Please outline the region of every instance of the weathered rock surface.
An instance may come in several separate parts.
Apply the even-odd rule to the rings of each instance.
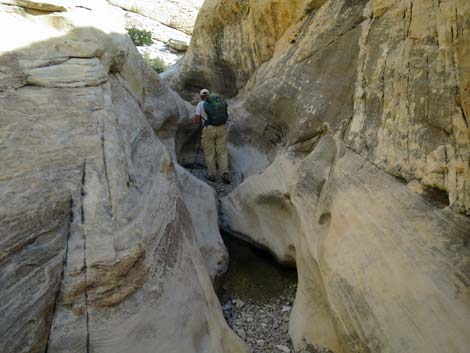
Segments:
[[[219,230],[217,207],[215,192],[210,186],[194,177],[182,167],[178,165],[177,170],[178,179],[182,194],[191,216],[191,219],[195,227],[195,235],[197,243],[212,279],[226,271],[228,262],[228,255],[221,237]]]
[[[126,28],[136,28],[142,30],[150,31],[152,36],[153,44],[149,46],[139,46],[138,49],[141,54],[148,55],[151,59],[158,58],[162,59],[169,66],[174,65],[185,54],[182,52],[177,52],[171,51],[167,43],[172,39],[178,40],[186,43],[190,42],[191,36],[179,30],[170,27],[140,14],[128,11],[122,11],[125,18]]]
[[[301,0],[279,1],[230,1],[206,0],[200,12],[200,19],[196,24],[194,30],[195,35],[179,76],[173,84],[180,90],[190,90],[198,87],[211,86],[215,90],[224,94],[233,95],[241,89],[257,67],[271,58],[276,47],[277,42],[291,25],[303,15],[306,8],[313,8],[324,1]]]
[[[109,3],[120,7],[126,10],[140,14],[164,24],[168,26],[182,31],[188,34],[191,34],[199,11],[204,1],[205,0],[190,0],[192,1],[181,0],[108,0]]]
[[[467,281],[469,250],[467,244],[470,226],[470,220],[411,191],[407,185],[381,171],[351,150],[327,136],[322,139],[314,151],[307,158],[298,158],[288,154],[280,156],[263,174],[249,178],[231,195],[222,201],[226,225],[238,232],[250,235],[255,242],[272,250],[282,262],[295,261],[299,272],[299,284],[290,326],[291,337],[298,346],[303,340],[331,348],[337,352],[367,352],[394,351],[417,352],[463,351],[469,343],[464,312],[468,306],[468,292]]]
[[[161,0],[157,1],[141,0],[112,0],[108,2],[118,8],[123,9],[123,14],[127,28],[134,28],[150,31],[152,35],[153,45],[138,47],[140,53],[147,56],[151,59],[159,58],[165,62],[168,66],[172,66],[179,61],[188,48],[194,24],[199,10],[202,4],[202,0],[192,1],[185,1]]]
[[[49,0],[44,1],[28,0],[2,0],[0,3],[2,4],[18,6],[25,8],[29,11],[34,10],[48,12],[61,12],[66,11],[67,7],[66,6],[71,4],[71,1]]]
[[[346,144],[386,171],[408,181],[417,180],[426,186],[447,192],[452,207],[461,213],[468,211],[470,170],[467,162],[470,158],[468,119],[469,113],[468,52],[470,45],[468,38],[468,5],[463,1],[455,1],[437,6],[425,5],[426,1],[400,4],[386,4],[382,1],[328,2],[318,9],[308,13],[288,29],[277,42],[272,59],[261,66],[251,78],[240,96],[247,96],[232,114],[257,131],[273,125],[287,143],[304,152],[310,152],[316,136],[328,131],[344,133]],[[223,59],[226,55],[248,52],[240,49],[253,42],[247,38],[239,47],[236,42],[231,43],[231,50],[211,51],[212,61],[206,60],[206,49],[199,50],[198,42],[215,36],[206,33],[194,37],[191,51],[196,51],[199,62],[191,54],[186,57],[178,82],[183,82],[188,89],[193,84],[219,89],[216,73],[222,72],[226,65],[231,70],[242,70],[238,61]],[[238,32],[230,33],[230,26],[222,22],[225,41],[236,40]],[[192,81],[188,71],[196,70],[199,81]],[[245,72],[252,72],[259,64]],[[226,13],[224,18],[230,18],[231,13]],[[405,13],[407,21],[400,20]],[[213,76],[204,76],[205,71]]]
[[[6,353],[29,352],[213,352],[246,352],[245,347],[225,323],[209,277],[225,266],[225,249],[218,235],[214,196],[196,180],[179,170],[172,157],[174,153],[158,139],[155,130],[171,121],[187,117],[188,107],[146,65],[127,37],[121,19],[113,21],[113,9],[105,2],[95,1],[86,8],[70,6],[64,11],[36,16],[20,6],[0,5],[0,23],[15,29],[16,41],[4,30],[0,44],[0,166],[0,312],[0,351]],[[208,222],[202,228],[189,208],[203,203],[200,197],[212,197],[213,202],[204,204]],[[192,185],[197,192],[192,194],[185,188]]]
[[[271,163],[263,172],[250,176],[221,202],[225,225],[274,253],[281,262],[296,263],[299,273],[299,285],[290,324],[290,332],[297,350],[308,343],[328,347],[337,352],[465,352],[470,344],[468,336],[469,278],[470,195],[469,64],[470,8],[467,1],[329,1],[307,2],[247,1],[229,5],[223,0],[212,0],[203,5],[206,21],[198,21],[190,50],[173,84],[184,93],[204,86],[228,94],[239,93],[232,104],[232,140],[235,144],[250,143],[265,150]],[[255,15],[261,13],[265,24],[260,26]],[[276,15],[275,7],[284,9],[282,18]]]

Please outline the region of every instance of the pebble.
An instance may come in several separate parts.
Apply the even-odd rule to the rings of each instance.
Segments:
[[[282,308],[282,312],[289,312],[291,311],[291,307],[289,306],[285,306],[285,304]]]
[[[243,301],[239,299],[237,299],[236,302],[236,309],[242,309],[245,305],[246,303]]]
[[[261,346],[260,347],[265,345],[266,341],[261,339],[260,339],[256,341],[257,346]]]
[[[287,346],[281,345],[276,345],[275,347],[279,350],[285,353],[290,353],[291,351]]]
[[[245,330],[243,328],[239,328],[241,329],[236,330],[236,332],[240,338],[244,340],[245,342],[247,337]]]

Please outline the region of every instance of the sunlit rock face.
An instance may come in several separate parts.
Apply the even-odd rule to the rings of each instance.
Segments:
[[[185,0],[109,0],[109,3],[120,7],[126,10],[137,13],[166,25],[189,34],[193,33],[194,24],[204,0],[193,0],[189,1]]]
[[[234,145],[250,144],[264,150],[270,161],[269,166],[250,174],[222,203],[223,221],[227,228],[272,251],[282,263],[296,263],[299,273],[299,286],[290,324],[290,332],[296,346],[316,345],[329,347],[337,352],[456,352],[468,351],[469,264],[470,208],[469,51],[470,9],[467,1],[430,2],[426,1],[331,1],[309,2],[245,1],[229,6],[224,0],[207,1],[201,12],[207,15],[205,22],[198,21],[189,54],[173,84],[184,92],[203,86],[229,94],[239,92],[231,104],[231,140]],[[249,163],[248,153],[240,158]]]
[[[169,66],[173,65],[181,59],[188,47],[196,18],[203,1],[201,0],[186,1],[164,0],[110,0],[109,3],[114,6],[123,9],[126,26],[128,28],[135,28],[152,32],[153,45],[137,47],[142,54],[147,55],[152,59],[158,58],[164,61]]]
[[[246,87],[240,94],[248,96],[234,117],[250,114],[245,124],[263,126],[262,120],[277,128],[289,144],[305,144],[301,149],[310,148],[308,141],[326,128],[334,132],[341,131],[348,146],[384,170],[409,182],[415,180],[426,186],[448,193],[451,206],[459,212],[469,212],[470,189],[466,180],[470,179],[468,122],[469,110],[469,74],[468,5],[466,1],[454,1],[434,6],[425,1],[397,3],[386,1],[320,2],[260,2],[238,2],[230,7],[222,1],[207,1],[201,12],[205,19],[196,24],[197,31],[178,77],[172,82],[179,90],[194,89],[205,86],[230,94]],[[251,122],[261,117],[261,123]]]
[[[174,85],[181,91],[209,85],[219,92],[229,95],[234,95],[245,84],[256,68],[271,58],[280,39],[289,27],[305,14],[306,9],[313,9],[325,1],[300,0],[282,1],[229,1],[207,0],[201,9],[199,17],[194,29],[194,36],[188,54],[185,58],[179,77],[175,80]]]
[[[226,326],[209,278],[226,266],[226,252],[217,229],[215,200],[211,189],[186,174],[174,163],[171,139],[166,135],[165,145],[157,136],[161,128],[189,117],[189,108],[144,62],[125,32],[120,9],[109,6],[105,1],[81,2],[58,2],[2,1],[0,5],[0,22],[2,37],[0,41],[0,199],[0,351],[7,353],[32,352],[130,352],[246,352],[244,345]],[[196,218],[195,204],[207,219]],[[189,184],[198,192],[189,192]],[[213,203],[201,202],[212,197]]]

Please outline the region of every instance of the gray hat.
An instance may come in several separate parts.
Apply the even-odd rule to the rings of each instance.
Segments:
[[[203,96],[209,95],[210,93],[208,89],[203,89],[200,91],[200,95]]]

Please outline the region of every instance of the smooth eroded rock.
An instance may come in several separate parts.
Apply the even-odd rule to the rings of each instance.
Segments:
[[[225,249],[217,229],[215,202],[205,204],[200,198],[213,196],[208,188],[182,172],[177,173],[173,152],[157,136],[158,122],[178,120],[188,115],[187,107],[145,63],[117,21],[113,21],[114,9],[105,2],[96,2],[92,5],[109,11],[110,21],[101,26],[103,12],[78,8],[58,14],[42,14],[40,21],[19,6],[15,10],[0,8],[0,17],[13,24],[19,38],[26,38],[31,27],[43,29],[38,38],[32,33],[28,44],[18,46],[12,42],[3,42],[0,51],[0,61],[3,65],[0,76],[0,139],[1,147],[0,198],[0,304],[2,315],[0,322],[0,351],[7,353],[30,352],[158,352],[247,352],[244,344],[226,325],[208,273],[214,274],[226,265]],[[188,208],[203,204],[208,223],[198,223]],[[50,26],[51,22],[68,23],[69,31]],[[186,196],[190,185],[199,190]],[[201,252],[210,254],[203,259]]]

